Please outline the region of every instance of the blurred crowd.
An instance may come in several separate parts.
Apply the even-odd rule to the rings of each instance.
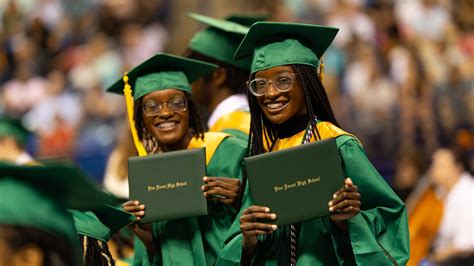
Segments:
[[[163,23],[166,19],[167,13],[166,3],[155,1],[106,1],[6,0],[0,2],[1,7],[0,62],[0,112],[23,120],[24,124],[35,133],[36,137],[28,144],[28,150],[38,158],[72,158],[99,180],[102,178],[106,160],[124,123],[124,103],[122,97],[105,93],[105,89],[123,74],[124,70],[131,68],[155,53],[164,49],[168,35]]]
[[[103,177],[107,160],[113,148],[118,145],[125,127],[124,101],[121,96],[105,93],[105,89],[126,71],[159,51],[183,52],[197,24],[189,27],[193,22],[185,18],[188,11],[219,17],[237,13],[251,13],[268,14],[268,20],[295,21],[328,25],[341,28],[334,43],[324,56],[324,80],[336,117],[343,128],[353,133],[361,140],[368,155],[385,178],[404,196],[403,191],[412,187],[428,168],[431,155],[439,146],[457,146],[470,167],[473,161],[474,91],[473,87],[474,67],[474,11],[473,2],[468,0],[449,1],[445,0],[381,1],[371,0],[294,0],[236,1],[102,0],[2,0],[0,6],[0,113],[19,118],[36,134],[26,148],[38,158],[71,158],[100,181]]]
[[[324,69],[323,81],[339,124],[360,139],[368,156],[385,179],[407,204],[411,237],[422,234],[422,240],[413,239],[421,251],[411,250],[413,265],[419,262],[430,248],[435,251],[434,256],[441,260],[459,252],[456,248],[469,246],[473,238],[472,231],[474,182],[472,176],[474,161],[474,15],[474,0],[272,0],[54,0],[0,0],[0,115],[19,119],[35,134],[27,141],[26,150],[36,158],[71,158],[100,183],[109,175],[120,181],[117,191],[127,191],[127,157],[134,154],[127,123],[123,96],[105,93],[105,89],[133,67],[160,51],[182,54],[191,36],[203,27],[185,16],[188,11],[221,18],[231,14],[263,14],[272,21],[294,21],[334,26],[341,28],[335,40],[323,57]],[[433,237],[426,237],[426,231],[431,228]]]

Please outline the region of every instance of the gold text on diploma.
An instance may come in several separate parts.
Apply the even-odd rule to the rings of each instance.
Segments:
[[[317,177],[313,177],[299,180],[292,183],[286,183],[280,186],[274,186],[274,192],[277,192],[286,191],[290,189],[301,187],[308,185],[313,184],[320,182],[320,178],[319,176]]]
[[[150,185],[147,186],[147,190],[148,192],[153,191],[157,191],[165,189],[175,189],[181,187],[187,186],[188,184],[188,182],[181,182],[177,181],[179,182],[168,183],[164,184]]]

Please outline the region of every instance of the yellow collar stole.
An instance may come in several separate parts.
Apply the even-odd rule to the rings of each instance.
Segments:
[[[343,135],[349,135],[355,137],[355,136],[343,130],[331,123],[326,121],[322,121],[317,123],[317,128],[322,140],[333,137],[337,137]],[[281,150],[287,148],[296,146],[301,144],[305,133],[306,129],[290,137],[281,139],[277,139],[277,140],[273,148],[273,151]],[[311,138],[311,142],[314,142],[316,140],[314,136]]]
[[[215,132],[220,132],[226,129],[233,129],[238,130],[247,134],[249,133],[250,121],[250,112],[246,111],[235,111],[222,116],[216,122],[209,130]]]
[[[204,134],[204,140],[199,138],[193,137],[190,142],[188,146],[188,149],[199,148],[205,147],[206,149],[206,164],[207,166],[211,159],[221,142],[226,138],[230,136],[229,134],[217,132],[207,132],[205,133]]]

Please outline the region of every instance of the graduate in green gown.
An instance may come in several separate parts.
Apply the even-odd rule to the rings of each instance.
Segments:
[[[157,153],[202,147],[206,148],[207,177],[203,177],[203,196],[208,198],[209,215],[204,216],[156,222],[149,224],[135,224],[132,228],[141,241],[136,241],[134,265],[213,265],[223,245],[225,235],[237,213],[240,193],[241,161],[246,152],[246,142],[228,134],[215,132],[204,133],[202,120],[192,96],[190,83],[215,69],[215,65],[191,59],[161,53],[154,56],[138,66],[124,76],[123,80],[119,81],[107,90],[125,94],[134,141],[140,156]],[[125,210],[135,215],[138,222],[146,214],[146,206],[132,199],[123,205]]]
[[[69,210],[73,218],[76,231],[79,236],[82,252],[82,256],[85,266],[112,266],[116,265],[120,266],[129,264],[123,261],[113,257],[109,249],[108,242],[113,234],[117,232],[121,229],[135,220],[134,216],[124,211],[120,208],[107,204],[103,204],[103,205],[92,210],[83,211],[75,210]]]
[[[79,239],[76,233],[71,215],[66,209],[72,208],[81,210],[95,208],[104,203],[111,203],[112,199],[95,186],[76,168],[65,164],[26,166],[21,166],[10,164],[0,164],[0,192],[1,196],[0,205],[0,265],[10,265],[67,266],[82,265],[79,244]]]
[[[248,79],[251,60],[247,58],[243,60],[234,60],[233,56],[236,49],[243,38],[248,31],[249,27],[231,20],[237,20],[242,23],[251,23],[261,19],[261,17],[247,18],[247,21],[239,20],[239,17],[231,17],[227,20],[223,20],[196,14],[189,14],[190,17],[208,26],[194,35],[189,43],[186,53],[187,57],[218,65],[217,69],[192,83],[193,94],[197,102],[206,108],[210,114],[207,123],[208,131],[228,133],[247,141],[250,124],[250,116],[247,99],[245,93],[246,89],[245,82]]]
[[[220,254],[216,265],[394,265],[405,265],[409,257],[409,239],[406,213],[404,204],[395,194],[372,165],[365,154],[361,143],[352,135],[342,130],[335,119],[317,68],[322,55],[337,34],[338,29],[324,26],[292,23],[258,22],[251,27],[235,54],[236,58],[252,56],[251,78],[248,82],[248,96],[251,114],[250,143],[250,154],[255,155],[279,150],[335,136],[341,159],[343,171],[347,177],[339,190],[334,192],[333,198],[328,200],[329,216],[280,227],[270,223],[279,216],[266,206],[254,206],[246,188],[240,213],[230,230],[226,245]]]

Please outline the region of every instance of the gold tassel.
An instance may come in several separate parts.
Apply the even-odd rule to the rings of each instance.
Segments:
[[[324,75],[324,62],[322,58],[321,57],[320,64],[320,77],[321,81],[323,81]]]
[[[139,156],[145,156],[148,154],[147,153],[142,143],[138,138],[138,136],[135,125],[134,116],[134,104],[131,87],[128,83],[129,77],[128,79],[127,72],[126,72],[123,77],[124,85],[124,92],[127,110],[129,123],[131,132],[132,134],[133,140]]]

